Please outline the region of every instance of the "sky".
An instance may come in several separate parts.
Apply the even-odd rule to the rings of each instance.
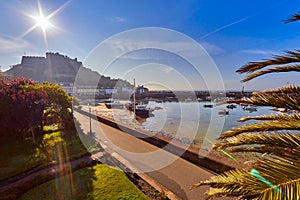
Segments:
[[[226,1],[214,0],[175,0],[171,1],[157,0],[88,0],[39,0],[10,0],[0,2],[1,11],[0,26],[0,62],[1,70],[6,71],[11,65],[20,64],[22,55],[45,56],[45,52],[56,52],[83,61],[85,66],[97,71],[102,74],[116,78],[124,78],[131,82],[135,78],[138,84],[143,84],[153,89],[194,89],[198,90],[213,89],[219,89],[221,81],[227,90],[241,90],[242,86],[247,90],[259,90],[275,88],[288,84],[299,84],[299,80],[295,74],[291,73],[264,76],[243,84],[239,81],[245,76],[234,72],[240,67],[250,61],[258,61],[270,58],[275,54],[282,54],[284,50],[294,50],[299,48],[300,38],[300,23],[283,24],[282,20],[286,19],[291,15],[300,11],[300,5],[298,1],[278,0],[230,0]],[[44,16],[49,16],[49,21],[52,25],[43,29],[34,17],[39,16],[39,4]],[[193,59],[198,59],[200,68],[193,66]],[[114,57],[113,63],[108,61]],[[199,48],[192,45],[199,44]],[[136,49],[143,46],[144,49]],[[109,63],[103,67],[103,63]]]

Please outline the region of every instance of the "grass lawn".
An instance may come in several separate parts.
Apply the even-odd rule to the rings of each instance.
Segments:
[[[71,130],[63,132],[56,129],[59,127],[51,125],[52,126],[45,126],[44,130],[48,132],[41,136],[36,138],[38,145],[35,147],[32,142],[31,137],[25,139],[5,138],[6,139],[1,138],[0,143],[0,152],[2,152],[0,158],[0,180],[6,179],[31,168],[38,166],[40,169],[50,164],[53,164],[59,162],[64,162],[67,160],[73,160],[81,157],[88,154],[93,151],[98,151],[101,149],[100,145],[87,135],[79,136],[85,138],[85,141],[90,141],[90,148],[88,152],[82,143],[80,139],[76,130]]]
[[[21,200],[42,199],[49,199],[47,200],[56,199],[88,199],[99,200],[130,199],[140,199],[138,200],[148,199],[127,177],[123,172],[115,168],[110,167],[104,164],[99,164],[92,167],[89,167],[78,170],[69,175],[52,180],[32,189],[26,193],[20,198]]]
[[[21,141],[4,138],[6,139],[1,138],[0,145],[0,150],[1,154],[0,159],[0,180],[3,179],[10,177],[25,170],[33,167],[41,163],[42,162],[38,160],[40,159],[35,158],[35,148],[33,145],[31,140],[19,140]]]

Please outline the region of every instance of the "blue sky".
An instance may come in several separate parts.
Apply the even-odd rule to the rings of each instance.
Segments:
[[[51,17],[50,21],[56,28],[46,28],[47,44],[46,46],[40,26],[27,34],[23,34],[37,22],[27,15],[38,16],[38,3],[34,0],[11,0],[9,1],[0,1],[1,12],[0,25],[0,64],[3,71],[11,65],[20,63],[21,55],[39,55],[44,56],[46,51],[59,52],[72,58],[77,57],[80,61],[85,61],[95,47],[108,38],[121,32],[136,28],[151,27],[158,27],[170,29],[183,34],[200,43],[211,56],[222,76],[226,89],[240,90],[242,85],[239,81],[244,76],[234,73],[238,68],[249,61],[257,61],[268,58],[274,54],[281,54],[283,50],[294,50],[299,48],[300,36],[300,23],[283,24],[282,20],[287,18],[292,14],[300,11],[300,6],[298,2],[285,0],[230,0],[226,1],[214,0],[176,0],[172,1],[156,0],[143,0],[139,1],[129,0],[88,0],[76,0],[68,1],[64,0],[40,1],[43,12],[45,16],[62,7],[55,15]],[[145,70],[122,77],[130,79],[134,76],[138,76],[138,84],[157,83],[163,82],[167,87],[171,85],[175,88],[186,89],[168,69],[176,69],[177,74],[182,75],[179,65],[163,62],[155,66],[145,62],[141,63],[145,66]],[[245,84],[245,88],[249,90],[256,90],[267,89],[281,86],[287,83],[299,84],[296,75],[288,73],[274,76],[266,76]],[[194,77],[192,72],[183,75],[192,84],[195,89],[208,89],[203,85],[200,77]],[[117,66],[114,72],[109,69],[105,75],[116,76]],[[159,73],[155,74],[157,66],[161,68],[165,75]],[[141,57],[147,56],[147,52],[137,54]],[[214,79],[213,74],[205,79]],[[96,70],[98,66],[87,66]],[[125,62],[120,62],[124,66]]]

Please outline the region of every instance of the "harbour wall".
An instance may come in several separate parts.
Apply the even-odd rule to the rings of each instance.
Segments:
[[[176,155],[177,155],[186,160],[201,167],[203,167],[217,174],[230,170],[234,168],[218,161],[211,159],[207,157],[199,157],[198,153],[191,148],[188,148],[187,150],[179,145],[175,145],[170,143],[166,140],[161,137],[151,136],[147,134],[126,125],[118,123],[110,119],[103,116],[95,115],[83,110],[75,109],[75,111],[95,119],[102,123],[103,123],[112,127],[118,129],[142,140],[165,150]]]

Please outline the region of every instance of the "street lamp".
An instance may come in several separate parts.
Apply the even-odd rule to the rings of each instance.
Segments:
[[[134,83],[134,87],[133,102],[133,106],[134,112],[133,116],[134,122],[134,128],[136,128],[136,104],[135,106],[136,102],[136,91],[135,82],[135,78],[133,79]]]
[[[90,135],[92,133],[92,129],[91,118],[91,106],[89,102],[88,106],[89,110],[89,115],[90,129]]]

